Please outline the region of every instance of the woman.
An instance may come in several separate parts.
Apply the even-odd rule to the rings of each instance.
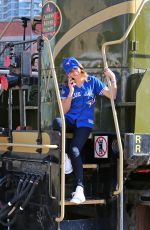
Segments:
[[[95,99],[96,95],[103,95],[110,98],[110,92],[107,86],[97,78],[93,76],[89,76],[85,71],[82,65],[73,57],[69,57],[63,60],[63,68],[66,73],[68,81],[68,85],[63,87],[61,94],[62,104],[65,116],[67,128],[72,128],[74,136],[71,142],[69,147],[68,156],[66,154],[65,165],[65,173],[68,174],[74,171],[76,182],[76,189],[71,200],[73,203],[79,204],[85,201],[84,191],[83,174],[83,169],[82,162],[80,154],[83,147],[94,125],[94,113]],[[109,77],[112,85],[112,90],[113,98],[116,99],[117,88],[115,74],[108,68],[104,70],[105,76]],[[61,130],[61,119],[56,117],[55,121],[55,125]]]

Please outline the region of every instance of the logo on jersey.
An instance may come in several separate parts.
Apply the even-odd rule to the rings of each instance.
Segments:
[[[90,100],[89,100],[86,102],[89,106],[90,108],[95,102],[95,98]]]
[[[80,92],[76,92],[73,94],[73,98],[76,98],[81,96],[81,93]]]
[[[95,96],[93,95],[93,91],[91,87],[91,86],[86,90],[88,91],[84,93],[84,96],[91,97]]]

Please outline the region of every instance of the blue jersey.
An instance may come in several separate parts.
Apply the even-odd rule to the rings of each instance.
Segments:
[[[88,76],[87,79],[81,87],[75,86],[72,100],[70,109],[65,115],[65,116],[71,123],[76,125],[76,127],[88,127],[92,128],[94,125],[94,113],[95,101],[96,95],[103,95],[103,92],[106,87],[106,85],[101,81],[94,76]],[[61,98],[62,100],[66,99],[70,91],[68,86],[63,86],[61,93]]]

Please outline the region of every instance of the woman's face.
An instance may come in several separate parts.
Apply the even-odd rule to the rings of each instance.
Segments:
[[[79,67],[77,68],[72,69],[68,75],[68,77],[70,77],[76,79],[78,77],[79,78],[81,71],[81,69]]]

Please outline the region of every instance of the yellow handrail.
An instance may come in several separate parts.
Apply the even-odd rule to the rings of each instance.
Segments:
[[[58,145],[51,145],[45,144],[41,145],[31,144],[17,143],[2,143],[1,141],[0,146],[16,147],[21,147],[36,148],[42,148],[57,149],[58,147]]]
[[[64,215],[65,197],[65,175],[64,171],[65,153],[65,128],[66,130],[65,119],[63,109],[60,96],[59,90],[56,73],[55,70],[54,62],[53,57],[49,40],[48,41],[47,37],[43,36],[43,38],[46,43],[46,45],[48,49],[48,53],[50,61],[52,74],[54,82],[58,104],[61,118],[62,120],[62,134],[61,132],[62,143],[61,150],[62,148],[61,161],[61,198],[60,205],[61,203],[60,217],[57,217],[56,220],[58,222],[62,221],[64,219]]]
[[[117,137],[119,152],[119,157],[120,161],[119,168],[118,187],[118,188],[115,192],[114,190],[114,195],[117,195],[121,193],[123,189],[123,150],[120,133],[118,121],[115,106],[112,91],[110,80],[107,78],[108,85],[110,92],[110,98],[113,115],[115,126]],[[142,9],[144,5],[148,0],[147,0],[142,1],[142,2],[137,10],[137,11],[125,33],[120,39],[113,41],[105,42],[102,46],[102,55],[104,64],[104,68],[107,68],[108,66],[106,58],[106,53],[105,51],[107,46],[118,44],[122,43],[126,39],[130,32],[136,20]]]

